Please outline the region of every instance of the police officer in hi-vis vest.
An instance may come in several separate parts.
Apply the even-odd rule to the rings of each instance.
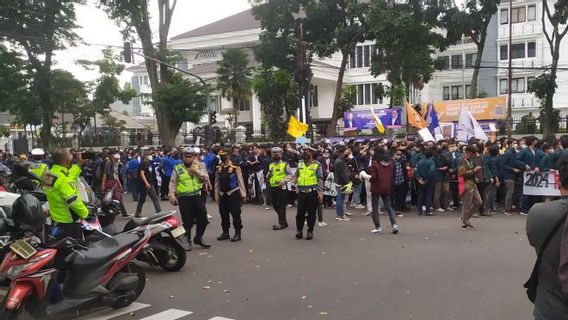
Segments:
[[[272,202],[274,208],[278,216],[278,224],[273,226],[273,230],[281,230],[287,228],[288,226],[286,215],[286,208],[288,201],[288,196],[287,183],[291,181],[291,171],[289,166],[286,162],[282,161],[282,149],[278,147],[272,148],[272,156],[274,161],[270,163],[268,177],[271,190]]]
[[[222,234],[216,239],[220,241],[230,239],[229,231],[230,227],[230,216],[232,216],[235,233],[230,242],[236,242],[241,240],[241,236],[242,222],[241,218],[242,204],[246,199],[246,191],[240,167],[232,163],[227,149],[221,149],[218,154],[222,163],[216,167],[215,184],[215,198],[219,205],[219,210],[221,218]]]
[[[208,180],[208,176],[207,172],[203,170],[199,163],[198,159],[193,148],[184,148],[182,152],[183,158],[183,162],[174,166],[169,183],[169,193],[168,197],[171,204],[175,206],[179,204],[180,212],[189,240],[191,241],[191,231],[195,219],[196,223],[196,232],[193,243],[207,249],[212,246],[204,243],[202,238],[208,223],[207,215],[205,205],[205,200],[201,195],[203,184]]]
[[[31,149],[32,163],[29,168],[29,171],[39,178],[40,179],[42,179],[43,174],[48,170],[48,166],[45,162],[45,153],[43,149],[39,148]]]
[[[317,161],[314,160],[316,150],[308,146],[304,146],[303,160],[299,162],[297,170],[294,176],[293,183],[297,184],[298,196],[298,202],[296,220],[297,232],[296,239],[303,239],[303,227],[307,216],[307,221],[308,227],[306,237],[307,241],[313,239],[313,231],[316,219],[316,215],[318,208],[318,204],[323,203],[323,172]]]

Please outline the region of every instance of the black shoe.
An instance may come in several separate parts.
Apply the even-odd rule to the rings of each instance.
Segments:
[[[217,240],[220,241],[226,240],[230,239],[230,236],[228,232],[223,232],[218,238],[217,236]]]
[[[286,228],[288,226],[280,225],[273,225],[273,230],[281,230]]]
[[[236,242],[241,241],[241,235],[236,233],[233,237],[233,238],[230,239],[231,242]]]
[[[209,249],[211,246],[211,245],[203,243],[201,240],[198,240],[194,239],[194,244],[198,245],[205,249]]]
[[[302,239],[303,237],[303,233],[302,231],[298,231],[295,237],[297,238],[295,239]]]
[[[313,238],[313,233],[311,232],[307,232],[306,239],[307,240],[312,240]]]

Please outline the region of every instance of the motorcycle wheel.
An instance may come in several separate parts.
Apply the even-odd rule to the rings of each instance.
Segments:
[[[145,273],[143,269],[134,263],[130,263],[121,271],[127,273],[133,273],[137,274],[138,280],[138,285],[135,290],[135,295],[131,299],[127,299],[119,302],[113,305],[112,304],[112,308],[118,309],[123,308],[131,304],[138,299],[138,298],[142,293],[145,287],[146,281]]]
[[[162,252],[164,251],[157,252],[158,265],[166,271],[171,272],[176,272],[180,270],[185,265],[186,261],[186,253],[181,246],[177,244],[173,238],[162,238],[161,240],[167,247],[167,252]]]

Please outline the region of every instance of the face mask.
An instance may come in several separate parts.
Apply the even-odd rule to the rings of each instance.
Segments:
[[[551,154],[554,153],[554,149],[549,149],[548,148],[547,153]]]
[[[522,144],[519,146],[523,149],[526,149],[527,147],[527,145],[526,144]]]
[[[151,161],[152,159],[153,161],[153,158],[150,154],[148,157],[147,155],[147,160]]]
[[[348,154],[350,155],[346,158],[350,159],[353,159],[355,157],[351,154]]]
[[[512,148],[517,149],[518,148],[518,144],[512,144]]]

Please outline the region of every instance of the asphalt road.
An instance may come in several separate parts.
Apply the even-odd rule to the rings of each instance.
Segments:
[[[213,217],[203,239],[214,246],[208,250],[196,248],[189,253],[187,265],[178,273],[168,273],[147,267],[147,286],[138,302],[128,309],[115,311],[104,310],[81,319],[114,320],[139,319],[151,320],[170,319],[196,320],[325,319],[392,320],[401,319],[439,320],[443,319],[476,320],[530,319],[533,306],[526,299],[522,285],[529,276],[535,257],[524,232],[525,218],[521,216],[498,216],[473,220],[476,231],[461,230],[457,211],[424,218],[409,214],[397,220],[402,232],[392,235],[388,226],[384,235],[373,235],[371,218],[362,216],[363,210],[351,210],[354,214],[351,222],[335,222],[333,209],[324,212],[328,227],[316,227],[314,241],[295,240],[295,227],[275,232],[270,228],[276,221],[276,213],[261,206],[247,205],[244,209],[243,242],[219,242],[215,239],[220,233],[220,220],[216,204],[208,203],[208,210]],[[288,219],[291,226],[295,225],[295,208],[288,208]],[[134,209],[131,197],[127,196],[127,208]],[[381,216],[383,225],[388,225],[388,216]],[[148,201],[144,211],[150,213],[152,206]],[[162,201],[163,209],[175,209],[168,204]]]

